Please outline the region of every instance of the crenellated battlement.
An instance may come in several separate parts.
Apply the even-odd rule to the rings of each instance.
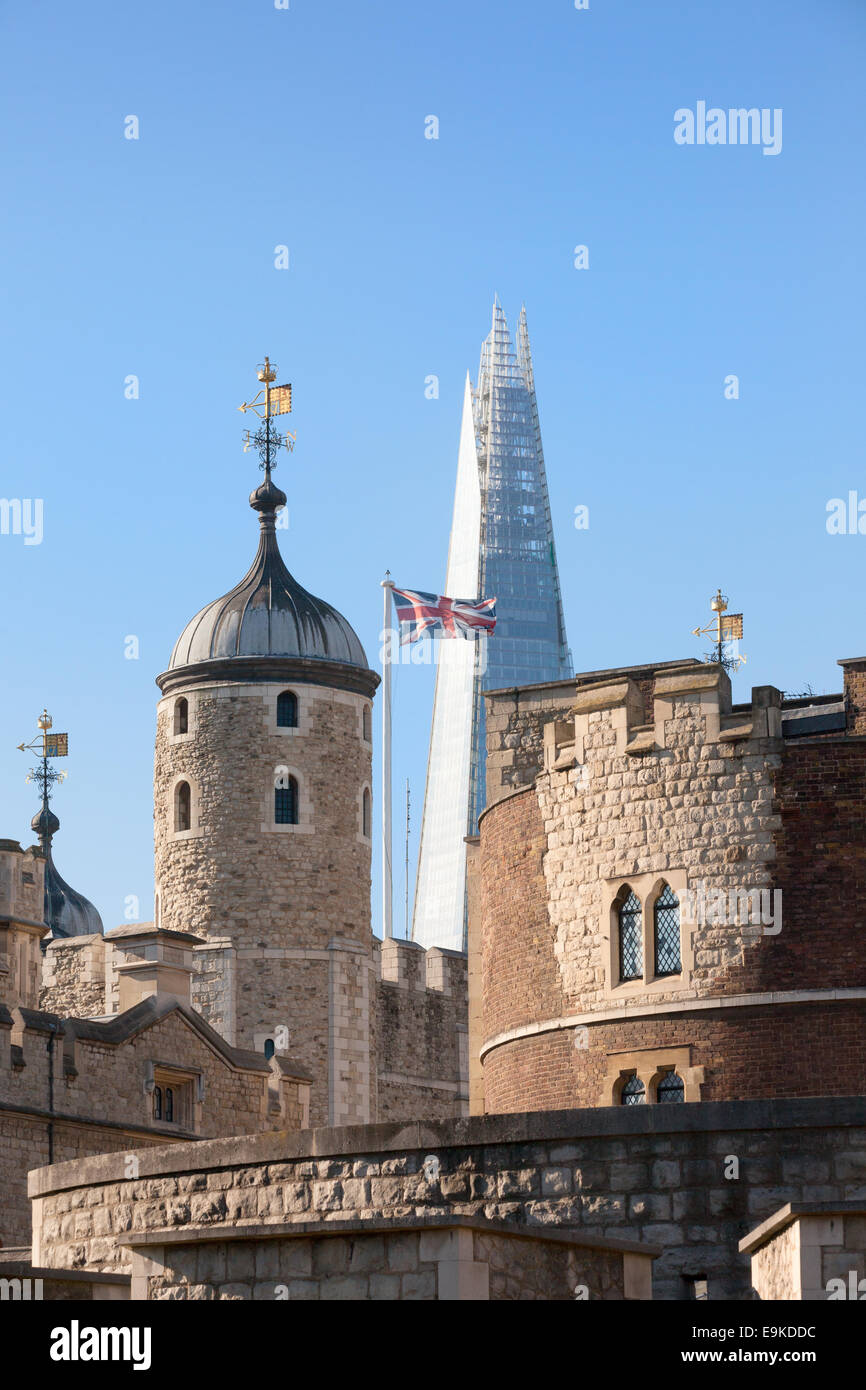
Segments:
[[[378,1068],[378,1111],[381,1120],[404,1118],[422,1113],[430,1117],[446,1118],[465,1112],[468,1103],[467,1004],[467,957],[462,953],[442,948],[425,948],[410,940],[391,938],[377,944],[373,957],[377,976],[376,1025]]]

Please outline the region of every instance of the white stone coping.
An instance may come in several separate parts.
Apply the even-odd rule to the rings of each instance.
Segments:
[[[496,1035],[482,1043],[479,1054],[482,1059],[491,1051],[510,1042],[547,1033],[565,1030],[580,1026],[645,1017],[724,1009],[804,1003],[837,1002],[853,999],[866,999],[866,988],[855,987],[829,990],[797,990],[710,997],[694,997],[658,1004],[636,1003],[550,1019],[512,1029]]]
[[[330,1219],[323,1215],[321,1219],[286,1223],[242,1223],[234,1226],[176,1227],[121,1233],[117,1238],[118,1245],[134,1249],[145,1249],[151,1246],[182,1246],[191,1244],[244,1241],[305,1240],[349,1235],[353,1237],[410,1234],[428,1235],[463,1230],[555,1245],[624,1254],[635,1254],[652,1261],[663,1253],[663,1247],[656,1243],[598,1234],[585,1229],[559,1228],[489,1219],[479,1213],[474,1215],[452,1213],[431,1215],[425,1213],[412,1219],[379,1217]]]
[[[739,1241],[738,1248],[741,1253],[753,1253],[800,1218],[836,1216],[866,1217],[866,1201],[855,1199],[842,1200],[820,1202],[798,1201],[790,1202],[778,1209]]]

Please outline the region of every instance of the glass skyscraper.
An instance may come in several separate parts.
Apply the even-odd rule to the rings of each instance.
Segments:
[[[465,836],[477,833],[478,818],[485,805],[485,715],[482,691],[568,678],[573,674],[563,615],[525,309],[521,310],[515,351],[502,307],[494,300],[492,329],[483,344],[476,389],[467,375],[445,593],[456,599],[497,598],[497,626],[489,639],[439,641],[437,675],[413,919],[412,938],[421,945],[465,950]]]

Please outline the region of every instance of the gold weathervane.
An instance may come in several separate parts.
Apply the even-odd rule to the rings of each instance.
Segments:
[[[288,432],[283,435],[270,434],[270,426],[266,423],[276,416],[292,413],[292,384],[274,385],[278,368],[266,357],[263,364],[259,365],[257,369],[258,380],[263,383],[263,387],[252,401],[241,404],[237,409],[243,413],[251,411],[260,419],[266,422],[265,429],[275,447],[285,445],[290,452],[294,449],[297,434]],[[256,435],[247,430],[244,434],[244,453],[261,443]]]
[[[746,655],[737,653],[729,658],[724,655],[725,644],[737,641],[743,637],[743,613],[727,614],[728,599],[719,589],[711,601],[710,607],[717,617],[704,627],[698,627],[692,630],[692,634],[696,636],[712,635],[716,645],[715,653],[707,657],[707,660],[717,662],[726,669],[736,669],[747,661]]]
[[[48,760],[68,756],[68,733],[50,733],[53,721],[45,708],[37,723],[41,733],[31,744],[22,743],[17,746],[20,751],[35,752],[41,759],[41,766],[31,770],[27,777],[27,782],[39,783],[43,797],[47,799],[50,786],[55,782],[62,782],[68,775],[49,766]]]

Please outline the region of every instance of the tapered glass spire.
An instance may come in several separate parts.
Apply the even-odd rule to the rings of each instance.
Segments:
[[[440,642],[413,922],[413,939],[423,945],[465,950],[465,836],[474,834],[485,803],[485,730],[483,690],[569,678],[572,674],[562,607],[525,309],[520,314],[516,351],[499,300],[494,301],[492,328],[483,346],[476,390],[467,379],[445,593],[457,599],[497,598],[497,626],[486,646],[454,641]]]

